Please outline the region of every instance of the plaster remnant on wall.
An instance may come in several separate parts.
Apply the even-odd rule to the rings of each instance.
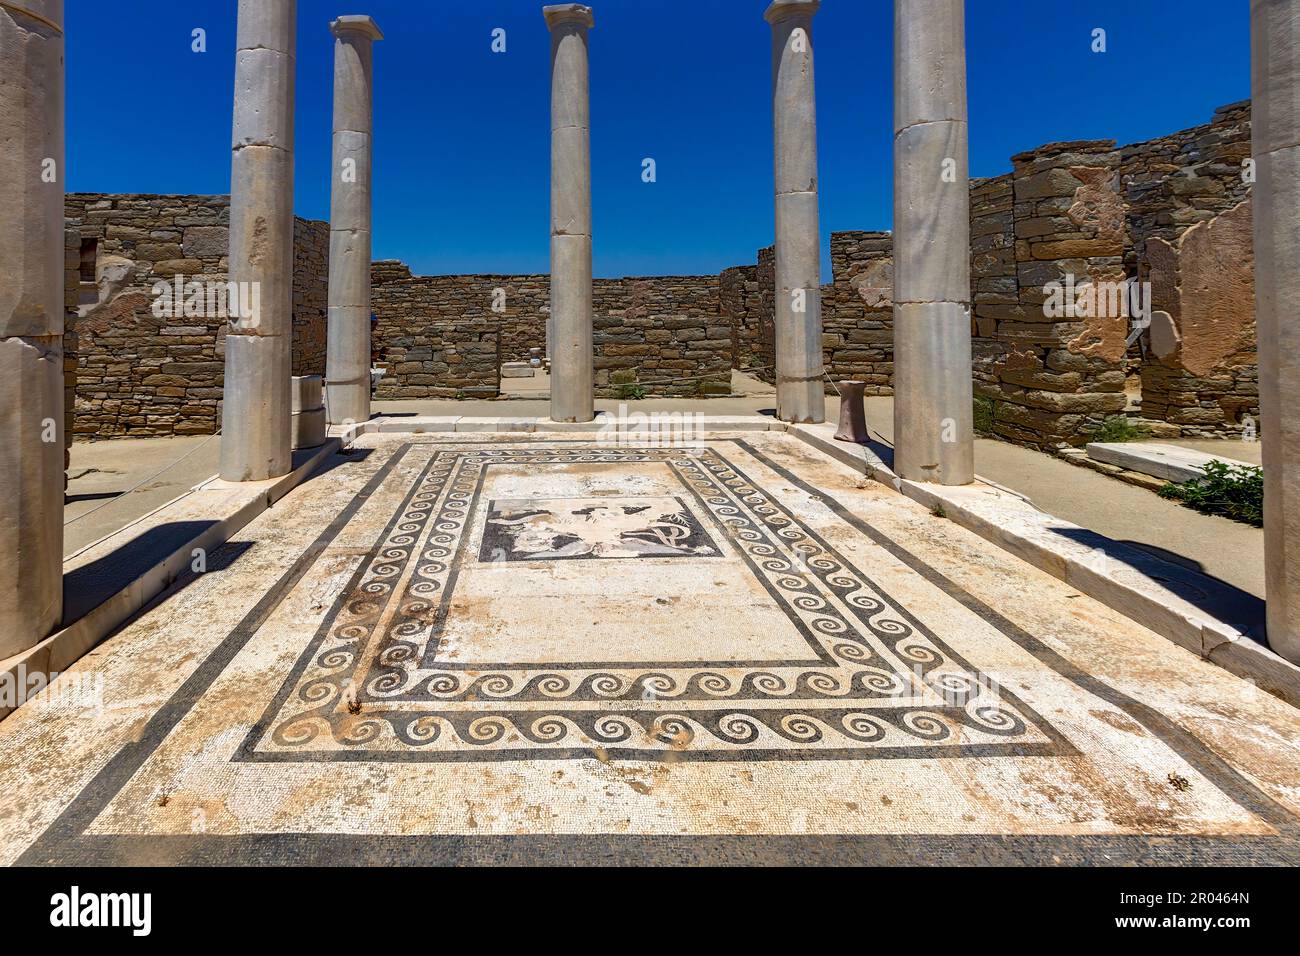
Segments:
[[[1076,190],[1073,203],[1068,212],[1069,219],[1078,225],[1095,231],[1095,241],[1111,248],[1108,252],[1094,251],[1090,254],[1122,254],[1125,236],[1126,212],[1125,204],[1118,190],[1118,182],[1114,170],[1103,167],[1071,167],[1070,173],[1083,184]]]
[[[892,259],[870,262],[863,271],[851,279],[851,285],[857,290],[865,305],[872,309],[884,309],[893,307],[893,292],[894,272]]]
[[[1251,202],[1246,200],[1216,218],[1193,225],[1173,244],[1161,238],[1151,238],[1146,245],[1154,300],[1171,318],[1177,334],[1178,348],[1160,357],[1165,364],[1180,367],[1195,376],[1207,376],[1230,365],[1241,365],[1243,356],[1254,357],[1254,280]]]

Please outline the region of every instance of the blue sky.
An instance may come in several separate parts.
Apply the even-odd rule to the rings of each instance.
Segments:
[[[296,201],[298,215],[328,219],[333,47],[327,23],[341,13],[371,13],[388,37],[376,46],[375,257],[405,259],[418,273],[547,272],[549,183],[549,39],[537,0],[299,0]],[[591,35],[595,264],[597,276],[704,273],[754,261],[756,249],[773,241],[770,29],[761,16],[768,0],[591,0],[597,24]],[[1007,172],[1011,154],[1054,140],[1114,138],[1125,144],[1205,122],[1215,107],[1249,97],[1249,18],[1246,0],[967,0],[972,176]],[[73,191],[223,193],[228,191],[236,0],[66,0],[69,188]],[[831,231],[891,227],[892,0],[825,0],[815,22],[823,244]],[[207,53],[191,52],[191,30],[207,30]],[[642,159],[656,160],[658,182],[641,182]],[[1107,30],[1107,53],[1091,52],[1093,29]],[[507,30],[507,53],[491,52],[491,33]]]

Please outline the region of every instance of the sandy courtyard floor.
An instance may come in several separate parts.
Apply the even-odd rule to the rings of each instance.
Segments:
[[[783,435],[751,432],[684,447],[617,446],[537,435],[370,436],[247,528],[192,575],[62,677],[51,693],[0,722],[0,755],[9,797],[0,807],[0,863],[793,862],[1300,863],[1300,713],[967,532]],[[60,687],[98,688],[94,707]]]

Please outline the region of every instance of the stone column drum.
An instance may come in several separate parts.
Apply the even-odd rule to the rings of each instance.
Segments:
[[[1267,630],[1269,645],[1281,656],[1300,665],[1300,324],[1295,313],[1300,300],[1300,5],[1293,0],[1252,0],[1252,150],[1257,172],[1253,192],[1257,335],[1260,370],[1261,432],[1265,491],[1264,503]]]
[[[905,479],[949,485],[967,484],[974,479],[970,306],[968,138],[963,0],[895,0],[894,372],[895,472]]]
[[[239,0],[238,13],[230,216],[229,281],[250,284],[255,305],[250,315],[231,315],[226,339],[220,477],[228,481],[258,481],[284,476],[291,469],[290,396],[292,329],[295,33],[297,0]]]
[[[330,24],[335,38],[333,149],[327,352],[325,400],[330,425],[367,421],[370,416],[371,374],[370,269],[372,241],[372,160],[373,42],[384,37],[370,16],[341,16]]]
[[[62,570],[64,459],[63,331],[64,327],[64,49],[62,0],[9,0],[0,10],[0,495],[0,660],[34,646],[59,625],[62,615]]]
[[[587,31],[594,25],[592,9],[579,3],[545,6],[542,10],[552,37],[551,283],[549,328],[551,359],[551,419],[560,422],[586,422],[594,419],[593,364],[592,235]]]
[[[765,13],[773,35],[773,96],[775,172],[775,370],[778,418],[787,422],[820,423],[826,420],[820,286],[820,258],[815,95],[811,23],[821,0],[774,0]]]

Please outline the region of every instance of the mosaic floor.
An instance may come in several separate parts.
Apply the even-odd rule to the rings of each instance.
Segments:
[[[1300,713],[790,438],[761,432],[667,449],[528,436],[374,436],[251,525],[196,574],[64,676],[94,674],[103,684],[101,708],[31,704],[0,724],[0,761],[23,798],[0,805],[0,862],[544,862],[635,861],[1090,862],[1299,862]]]

